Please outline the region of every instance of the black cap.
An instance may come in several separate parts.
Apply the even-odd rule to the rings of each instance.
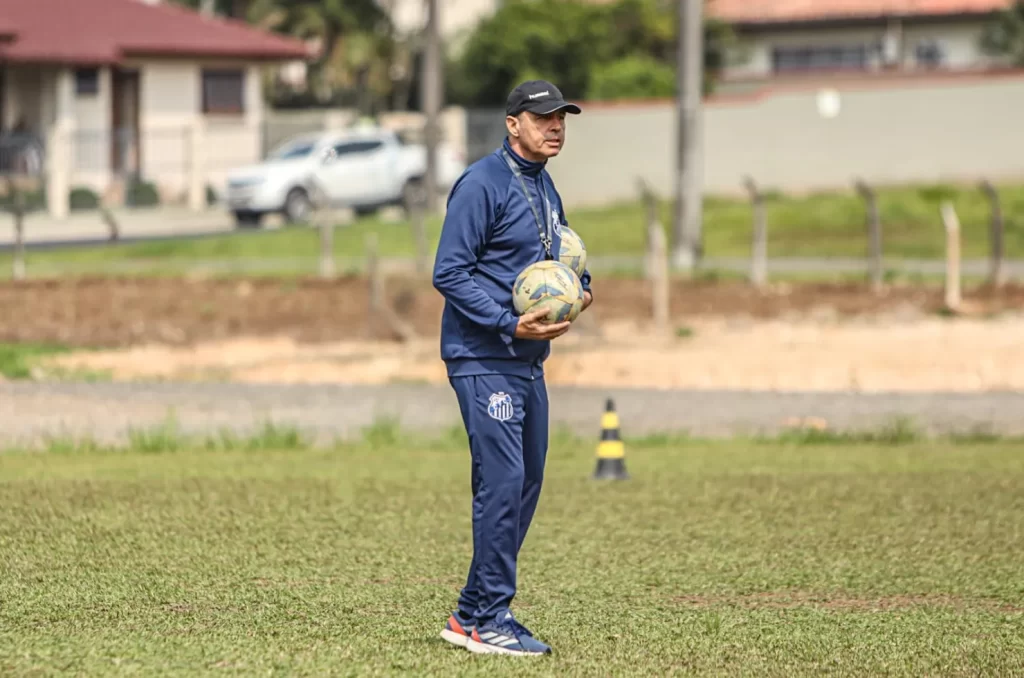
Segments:
[[[581,108],[575,104],[565,101],[561,91],[551,83],[543,80],[530,80],[522,83],[511,92],[507,100],[506,115],[515,116],[524,111],[528,111],[540,115],[545,115],[563,109],[572,114],[580,114]]]

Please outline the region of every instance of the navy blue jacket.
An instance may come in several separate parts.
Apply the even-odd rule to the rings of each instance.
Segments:
[[[560,227],[566,220],[561,200],[543,163],[528,161],[514,152],[506,139],[501,148],[470,165],[455,183],[449,195],[446,214],[435,259],[432,284],[445,298],[441,330],[441,355],[450,376],[505,374],[532,377],[543,375],[543,363],[550,353],[550,342],[513,338],[518,318],[512,303],[512,290],[515,279],[526,267],[545,258],[535,219],[518,181],[501,154],[504,148],[518,165],[542,220],[545,202],[541,185],[546,189],[552,213],[552,255],[557,258],[560,244]],[[590,290],[590,273],[586,270],[581,278],[585,290]]]

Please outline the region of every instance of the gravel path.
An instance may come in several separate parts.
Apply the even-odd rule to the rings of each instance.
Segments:
[[[320,440],[356,434],[379,417],[398,416],[404,428],[428,431],[447,428],[460,422],[455,397],[448,386],[274,386],[215,384],[62,383],[58,384],[0,383],[0,444],[27,443],[45,436],[91,436],[99,440],[121,440],[130,428],[147,428],[164,423],[172,415],[182,430],[192,433],[214,432],[224,427],[243,432],[268,420],[297,427]],[[778,431],[790,417],[820,417],[837,429],[877,429],[903,416],[930,433],[984,429],[1014,435],[1024,434],[1024,393],[949,394],[844,394],[663,391],[550,387],[553,425],[563,424],[582,434],[597,436],[606,397],[615,399],[624,435],[687,431],[695,435],[713,437]]]

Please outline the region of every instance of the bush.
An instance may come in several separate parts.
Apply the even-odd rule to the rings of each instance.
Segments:
[[[69,198],[69,205],[71,210],[83,210],[94,209],[98,207],[100,202],[98,194],[86,187],[76,187],[71,190]]]
[[[131,183],[127,189],[125,200],[127,206],[137,207],[154,206],[160,204],[160,197],[155,185],[149,182],[139,180]]]

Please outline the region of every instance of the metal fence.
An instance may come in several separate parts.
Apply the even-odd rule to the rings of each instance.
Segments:
[[[501,145],[506,133],[504,109],[467,109],[466,114],[466,146],[467,162],[471,163],[485,156]]]

